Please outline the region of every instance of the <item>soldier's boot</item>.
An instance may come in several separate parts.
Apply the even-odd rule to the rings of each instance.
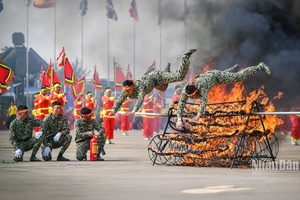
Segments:
[[[83,157],[77,157],[76,156],[77,160],[82,161],[86,161],[87,160],[87,156]]]
[[[170,65],[172,64],[168,63],[167,64],[167,65],[164,70],[166,72],[171,72],[170,69]]]
[[[23,158],[21,157],[14,157],[13,161],[14,160],[16,162],[22,162],[23,160]]]
[[[258,65],[261,71],[263,71],[270,75],[271,73],[271,72],[268,66],[266,65],[262,62],[260,63],[258,64],[260,65]]]
[[[32,154],[30,158],[30,161],[34,161],[32,162],[38,161],[42,161],[36,157],[36,154]]]
[[[63,157],[62,153],[59,153],[57,159],[57,161],[70,161],[70,159],[68,159],[64,157]]]
[[[192,49],[188,51],[183,53],[183,57],[185,57],[189,58],[196,50],[197,49]]]
[[[237,64],[232,67],[228,69],[224,70],[224,72],[228,72],[235,73],[239,71],[239,65]]]
[[[100,154],[99,152],[97,159],[97,161],[104,161],[104,160],[100,155]]]

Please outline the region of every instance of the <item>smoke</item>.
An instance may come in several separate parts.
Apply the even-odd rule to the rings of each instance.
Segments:
[[[300,75],[300,42],[299,35],[300,25],[299,14],[295,11],[300,8],[300,3],[297,1],[282,1],[268,0],[264,1],[256,0],[234,0],[228,1],[212,0],[203,2],[205,1],[194,2],[193,9],[199,12],[193,12],[193,21],[189,27],[191,36],[197,43],[197,62],[198,66],[195,66],[195,71],[200,71],[209,58],[214,58],[216,61],[216,68],[223,70],[239,63],[240,67],[252,66],[264,62],[269,66],[272,72],[270,77],[264,73],[260,73],[248,79],[244,83],[248,92],[259,88],[264,84],[266,93],[272,98],[280,91],[284,93],[283,98],[277,102],[274,102],[279,109],[288,109],[291,105],[298,106],[300,89],[298,73]]]

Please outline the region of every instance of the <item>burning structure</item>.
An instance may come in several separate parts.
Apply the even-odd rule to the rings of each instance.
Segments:
[[[276,126],[283,123],[276,115],[262,115],[261,113],[266,111],[270,112],[274,111],[274,106],[265,93],[263,87],[257,91],[251,92],[248,97],[243,100],[242,95],[243,87],[240,82],[235,84],[231,91],[231,95],[224,94],[224,85],[216,86],[210,91],[209,95],[214,97],[208,98],[210,101],[206,109],[205,117],[200,118],[196,123],[190,120],[197,114],[199,107],[198,102],[186,104],[183,114],[183,119],[184,125],[181,131],[176,128],[176,112],[177,104],[175,104],[169,109],[168,116],[168,122],[165,128],[164,133],[156,136],[150,142],[148,148],[149,157],[153,164],[182,165],[212,167],[212,166],[221,167],[231,167],[235,166],[242,167],[247,167],[251,165],[252,161],[266,162],[275,161],[277,155],[279,150],[279,144],[274,132]],[[226,103],[212,103],[211,101],[217,101],[222,102],[221,99]],[[281,93],[276,97],[280,97]]]

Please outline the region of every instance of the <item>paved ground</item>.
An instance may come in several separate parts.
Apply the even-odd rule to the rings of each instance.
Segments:
[[[28,162],[30,153],[25,153],[24,162],[16,163],[12,162],[12,148],[8,140],[8,131],[0,131],[0,200],[13,199],[61,199],[65,200],[70,199],[74,200],[81,199],[110,199],[114,200],[121,199],[135,199],[139,200],[146,199],[170,199],[174,200],[203,199],[240,199],[299,199],[300,171],[285,170],[281,171],[244,169],[185,167],[175,166],[153,165],[148,156],[147,148],[148,142],[143,139],[141,131],[132,131],[129,136],[122,136],[119,130],[115,132],[115,145],[106,145],[105,149],[107,154],[104,162],[94,162],[90,161],[80,162],[75,159],[75,147],[74,138],[70,147],[64,155],[72,160],[68,162]],[[279,155],[276,160],[290,160],[300,162],[300,146],[290,146],[289,136],[278,134],[281,139]],[[53,156],[56,157],[58,150],[54,150]]]

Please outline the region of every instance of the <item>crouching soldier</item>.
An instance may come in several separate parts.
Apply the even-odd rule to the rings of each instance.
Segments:
[[[100,161],[104,161],[104,159],[100,157],[101,150],[102,148],[102,154],[104,155],[103,147],[104,147],[106,139],[105,130],[102,126],[93,119],[92,118],[92,113],[91,109],[85,107],[81,109],[81,118],[77,119],[74,123],[75,130],[76,134],[75,138],[76,146],[76,158],[80,161],[85,161],[87,160],[87,156],[86,154],[89,149],[90,151],[90,141],[93,137],[97,137],[98,139],[98,156],[97,160]]]
[[[55,100],[52,104],[52,113],[50,114],[44,119],[43,124],[41,129],[44,135],[43,136],[43,143],[41,147],[42,151],[43,159],[46,161],[51,161],[52,159],[52,149],[60,148],[61,146],[61,149],[57,157],[57,161],[68,161],[70,160],[64,157],[63,156],[64,152],[66,151],[70,144],[72,139],[72,136],[70,135],[70,131],[67,118],[66,115],[62,114],[62,112],[63,108],[61,103]]]
[[[33,127],[40,126],[42,123],[42,121],[33,117],[28,115],[28,110],[27,106],[23,105],[19,105],[21,106],[18,106],[17,118],[15,119],[11,122],[9,132],[10,130],[9,138],[11,143],[14,147],[15,157],[14,156],[14,161],[18,162],[23,161],[23,156],[25,151],[28,151],[32,149],[32,153],[30,159],[30,161],[42,161],[37,158],[36,159],[36,154],[40,147],[42,142],[41,138],[42,134],[42,132],[36,132],[33,136]]]

